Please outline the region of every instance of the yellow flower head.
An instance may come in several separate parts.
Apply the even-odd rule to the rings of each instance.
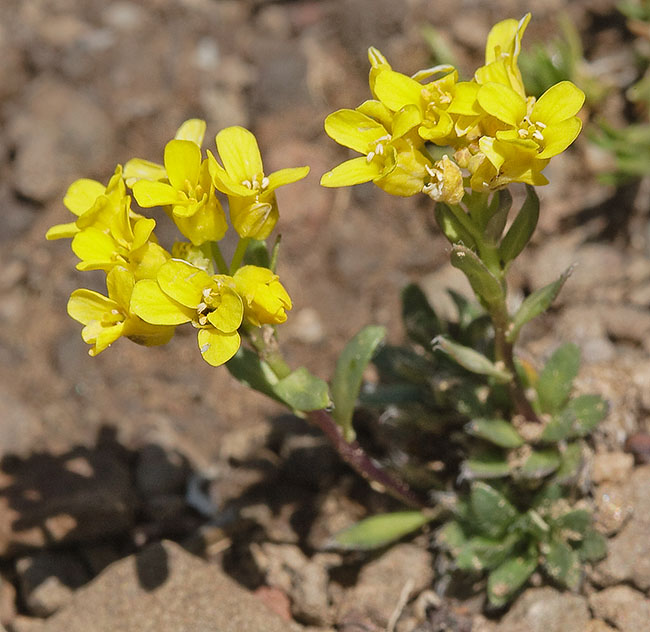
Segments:
[[[89,352],[90,356],[95,356],[108,347],[120,337],[127,337],[136,343],[148,346],[166,344],[174,334],[174,326],[159,326],[146,323],[130,311],[130,302],[135,282],[133,274],[124,267],[116,266],[107,274],[107,283],[108,297],[91,290],[81,289],[73,291],[68,303],[68,314],[74,319],[83,324],[82,337],[86,343],[93,345]]]
[[[285,322],[287,318],[285,310],[290,310],[292,306],[290,297],[280,282],[279,277],[270,270],[266,268],[251,265],[247,265],[238,269],[233,277],[236,290],[243,300],[245,318],[254,325],[259,327],[263,324],[279,324]]]
[[[358,110],[343,109],[330,114],[325,121],[325,132],[338,143],[365,155],[364,156],[347,160],[322,176],[320,185],[328,187],[347,186],[371,181],[387,192],[395,195],[408,196],[421,192],[427,174],[426,167],[431,163],[406,136],[418,123],[419,111],[414,107],[404,108],[396,114],[393,120],[392,134],[380,122]]]
[[[152,324],[173,326],[191,322],[198,330],[198,346],[205,361],[214,366],[218,366],[228,361],[238,350],[241,342],[238,330],[243,318],[243,305],[239,295],[235,292],[233,279],[224,275],[210,275],[204,270],[181,260],[171,259],[160,267],[155,279],[145,279],[136,283],[131,299],[131,310],[145,321]]]
[[[230,215],[233,226],[241,238],[266,239],[276,225],[279,215],[275,192],[278,187],[295,182],[305,177],[309,171],[309,167],[285,168],[265,176],[257,140],[254,135],[243,127],[233,126],[220,131],[216,137],[216,145],[223,167],[209,151],[208,154],[209,165],[214,185],[220,191],[228,195]]]

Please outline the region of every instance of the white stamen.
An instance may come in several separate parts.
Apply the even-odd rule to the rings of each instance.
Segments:
[[[370,163],[373,159],[375,155],[375,152],[372,151],[368,153],[366,157],[367,163]]]
[[[262,189],[266,189],[269,185],[269,178],[265,176],[265,177],[262,178],[261,187]]]
[[[112,309],[111,312],[112,315],[118,315],[120,314],[119,310],[115,309]]]
[[[205,344],[201,346],[200,351],[202,354],[206,353],[209,349],[210,348],[210,344],[209,343],[205,343]]]
[[[533,137],[534,138],[538,140],[543,141],[544,139],[542,132],[539,130],[535,130],[532,135]]]
[[[242,184],[246,187],[250,189],[254,188],[253,187],[252,183],[248,180],[244,180],[243,182],[242,180]]]

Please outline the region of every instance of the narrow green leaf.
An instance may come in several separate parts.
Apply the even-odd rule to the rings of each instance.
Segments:
[[[363,520],[346,529],[339,532],[333,536],[333,544],[340,548],[358,550],[367,550],[379,548],[399,539],[419,529],[430,521],[431,517],[419,511],[404,511],[373,516]]]
[[[499,249],[500,257],[504,265],[508,264],[518,256],[529,241],[533,234],[536,227],[539,216],[539,199],[533,187],[529,185],[526,185],[527,196],[518,214],[501,242]]]
[[[504,605],[510,601],[515,594],[526,582],[535,570],[538,563],[536,551],[532,549],[525,555],[509,558],[489,574],[487,588],[489,602],[494,606],[499,607]]]
[[[543,567],[550,577],[562,585],[574,590],[579,588],[581,581],[581,565],[578,553],[562,540],[554,539],[540,547],[543,554]]]
[[[604,536],[593,529],[588,529],[585,534],[578,550],[578,554],[583,561],[593,562],[602,559],[607,553],[607,540]]]
[[[353,440],[355,435],[352,426],[352,417],[362,381],[363,374],[377,347],[385,336],[386,331],[384,327],[376,326],[368,326],[363,329],[346,345],[338,359],[335,372],[332,381],[332,395],[334,406],[332,416],[341,427],[347,441]]]
[[[524,440],[510,423],[501,419],[481,419],[473,420],[465,426],[465,430],[471,435],[481,438],[500,447],[507,448],[516,448],[524,444]]]
[[[514,506],[499,492],[490,485],[480,481],[472,482],[470,496],[470,520],[473,528],[480,533],[492,538],[498,538],[502,536],[510,524],[518,517],[518,513]]]
[[[300,367],[278,382],[273,388],[274,392],[291,408],[298,411],[305,411],[318,410],[326,408],[330,405],[329,391],[327,383],[321,379],[313,375],[305,367]]]
[[[546,539],[550,531],[550,526],[536,510],[530,508],[522,517],[517,527],[523,531],[532,535],[538,541]]]
[[[523,464],[519,471],[520,477],[528,479],[537,479],[542,478],[557,470],[561,462],[560,454],[556,450],[550,449],[546,450],[541,450],[533,451]]]
[[[433,340],[433,348],[441,350],[452,358],[461,366],[471,372],[489,376],[494,378],[498,381],[504,383],[509,382],[512,378],[511,374],[507,371],[499,367],[483,355],[473,349],[464,346],[454,342],[443,336],[440,336]]]
[[[573,425],[575,421],[575,417],[571,411],[564,409],[554,416],[544,428],[540,437],[540,441],[548,443],[556,443],[571,437],[573,430]]]
[[[458,521],[453,520],[444,524],[442,528],[439,529],[436,535],[436,541],[441,548],[450,552],[455,557],[459,554],[460,550],[465,544],[467,540],[463,529],[461,525]]]
[[[490,218],[487,223],[484,231],[486,236],[491,242],[496,243],[500,238],[505,227],[512,204],[512,197],[508,189],[502,189],[495,193],[491,201],[489,209],[490,213]]]
[[[512,323],[512,327],[508,334],[508,340],[513,343],[516,339],[522,326],[547,310],[551,305],[559,293],[564,284],[572,272],[573,267],[570,267],[554,282],[530,294],[522,303],[514,317]]]
[[[549,359],[539,377],[537,388],[539,402],[542,412],[552,414],[562,409],[567,402],[573,386],[573,381],[578,373],[580,361],[580,351],[576,344],[568,343],[558,348]]]
[[[416,284],[408,284],[402,292],[402,316],[407,335],[416,343],[428,348],[434,337],[443,333],[443,326],[440,320],[428,301],[423,291]]]
[[[493,306],[502,303],[504,299],[504,293],[502,285],[499,281],[488,269],[475,252],[464,246],[460,245],[454,245],[450,257],[451,264],[462,271],[467,278],[473,290],[485,306]]]
[[[468,231],[464,228],[445,204],[441,203],[436,203],[434,212],[436,220],[441,230],[447,239],[453,244],[462,244],[471,248],[476,246],[475,241]]]
[[[578,476],[582,463],[582,447],[580,442],[573,442],[567,444],[561,454],[561,463],[553,478],[557,483],[564,484],[571,482]]]
[[[470,538],[458,553],[455,559],[455,563],[461,570],[474,571],[489,570],[495,568],[505,561],[518,541],[518,536],[515,534],[511,534],[503,538],[496,539],[477,536]]]
[[[483,455],[468,459],[462,462],[461,469],[461,477],[468,480],[483,479],[493,479],[506,477],[511,474],[511,469],[510,465],[502,455]]]
[[[592,523],[592,513],[584,509],[573,509],[556,517],[553,521],[556,528],[560,529],[563,533],[563,537],[567,540],[581,540]]]
[[[606,416],[608,412],[608,404],[604,399],[597,395],[588,395],[582,395],[570,400],[565,410],[569,411],[575,418],[573,425],[573,437],[587,437],[593,430]]]

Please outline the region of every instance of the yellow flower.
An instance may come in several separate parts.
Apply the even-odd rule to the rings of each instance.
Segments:
[[[393,117],[392,134],[380,122],[357,110],[343,109],[330,114],[325,121],[325,129],[328,135],[340,144],[365,155],[364,156],[347,160],[322,176],[320,184],[327,187],[347,186],[371,181],[388,193],[401,196],[409,196],[421,192],[427,175],[426,166],[430,166],[430,162],[406,135],[418,123],[419,111],[414,106],[404,108]]]
[[[305,177],[309,171],[309,167],[285,168],[265,176],[257,140],[254,135],[243,127],[233,126],[220,131],[216,137],[216,145],[223,167],[209,151],[208,154],[209,165],[214,184],[217,189],[228,196],[230,216],[233,226],[241,238],[266,239],[276,225],[279,215],[275,191],[278,187],[295,182]]]
[[[269,269],[251,265],[247,265],[238,269],[233,277],[236,290],[244,302],[244,314],[246,319],[254,325],[259,327],[263,324],[279,324],[285,322],[287,318],[285,310],[290,310],[292,306],[291,300],[285,289],[281,284],[278,276]]]
[[[509,19],[504,20],[493,26],[488,35],[485,54],[485,65],[476,70],[475,77],[476,81],[482,85],[493,82],[510,87],[522,97],[526,96],[522,78],[517,62],[521,49],[521,40],[531,17],[529,12],[521,20]]]
[[[465,193],[462,173],[458,165],[451,160],[445,155],[442,159],[434,163],[433,168],[428,168],[427,170],[432,180],[424,186],[423,192],[434,200],[454,205],[459,204]]]
[[[131,313],[129,306],[135,282],[133,274],[124,267],[116,266],[107,274],[107,283],[108,297],[91,290],[83,289],[75,290],[70,297],[67,308],[69,316],[83,324],[82,337],[86,343],[93,345],[89,352],[90,356],[95,356],[108,347],[122,335],[139,344],[149,346],[166,344],[174,334],[174,327],[150,325]]]
[[[168,182],[157,180],[140,179],[133,184],[133,194],[139,205],[143,207],[165,206],[171,209],[170,214],[181,233],[197,246],[208,241],[219,241],[228,229],[224,211],[215,194],[207,160],[201,161],[201,149],[194,140],[175,139],[166,144],[164,155],[164,171]]]
[[[369,87],[374,99],[378,99],[375,89],[375,85],[376,79],[379,73],[384,70],[392,70],[391,66],[383,54],[379,50],[374,47],[370,47],[368,50],[368,57],[371,67],[369,73]]]
[[[562,152],[575,140],[581,129],[581,121],[576,115],[583,105],[585,94],[570,81],[563,81],[548,89],[536,102],[533,97],[527,100],[507,86],[496,83],[489,83],[481,87],[477,96],[480,106],[489,114],[500,121],[505,129],[497,130],[495,134],[497,139],[536,151],[538,159],[543,160],[550,158]]]
[[[202,269],[181,260],[171,259],[160,267],[155,279],[145,279],[136,283],[131,299],[131,310],[145,321],[152,324],[173,326],[191,322],[198,330],[198,346],[205,361],[214,366],[218,366],[228,361],[238,351],[241,340],[238,332],[243,316],[243,303],[233,288],[234,282],[232,278],[224,275],[210,275]]]

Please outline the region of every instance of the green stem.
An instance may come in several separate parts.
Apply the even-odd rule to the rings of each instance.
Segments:
[[[255,349],[261,359],[268,364],[278,379],[282,379],[291,373],[291,369],[285,360],[280,350],[274,329],[269,325],[264,325],[261,327],[252,327],[246,330],[246,334],[252,345]]]
[[[223,256],[217,241],[210,242],[211,253],[216,266],[219,273],[224,274],[228,274],[229,270],[226,262]]]
[[[250,238],[240,238],[238,243],[230,265],[230,275],[234,274],[240,267],[250,240]]]

